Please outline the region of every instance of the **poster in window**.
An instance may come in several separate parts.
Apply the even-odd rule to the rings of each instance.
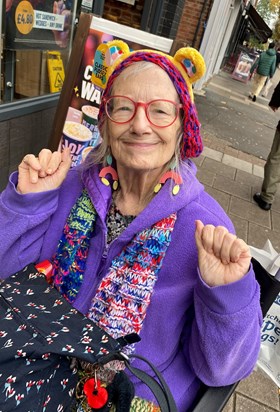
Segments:
[[[172,45],[172,40],[161,37],[96,17],[82,12],[75,37],[79,41],[74,41],[68,65],[71,69],[65,79],[62,90],[61,97],[56,114],[49,147],[54,151],[62,144],[70,147],[72,156],[72,166],[79,164],[83,159],[85,154],[99,143],[100,139],[97,123],[97,118],[102,96],[106,81],[103,82],[103,75],[109,67],[99,59],[101,55],[107,55],[104,51],[108,43],[114,40],[124,40],[128,45],[130,50],[148,49],[156,49],[165,52],[169,52]],[[81,50],[80,36],[84,36],[84,46]],[[82,26],[89,18],[88,27]],[[73,140],[73,135],[82,137]],[[90,129],[91,136],[87,133],[86,128]],[[120,51],[115,48],[116,55]],[[78,140],[78,144],[73,141]]]
[[[6,41],[5,48],[12,50],[26,49],[49,50],[59,50],[68,48],[73,28],[73,17],[76,0],[6,0]]]
[[[255,54],[251,53],[241,52],[239,55],[238,59],[231,77],[242,82],[247,83],[250,78],[250,71],[257,57]]]

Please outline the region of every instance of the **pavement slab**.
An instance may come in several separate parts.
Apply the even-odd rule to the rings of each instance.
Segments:
[[[248,239],[249,223],[248,221],[230,213],[228,213],[228,214],[234,225],[236,231],[236,235],[241,239],[242,239],[247,243],[248,243]]]
[[[262,226],[253,222],[249,222],[248,240],[248,244],[255,247],[262,249],[268,239],[270,240],[275,250],[279,252],[280,254],[280,238],[279,233],[274,230],[269,229]]]
[[[230,200],[230,195],[214,188],[210,186],[206,186],[205,184],[205,189],[209,195],[213,197],[222,207],[226,212],[227,214],[229,210]]]
[[[206,157],[203,162],[200,169],[206,172],[210,172],[222,175],[230,179],[234,180],[235,175],[236,173],[236,169],[220,162],[216,160]]]
[[[274,212],[273,209],[271,213],[272,221],[272,230],[279,233],[279,238],[280,236],[280,213]]]
[[[212,148],[205,147],[203,151],[204,156],[206,156],[208,158],[218,161],[222,161],[223,157],[223,153],[216,150],[210,149]]]
[[[240,395],[237,392],[235,403],[235,407],[234,411],[237,412],[276,412],[279,410],[277,409],[271,408],[267,405],[256,402],[252,399],[247,398],[246,396]]]
[[[260,187],[262,182],[262,178],[253,174],[245,172],[242,170],[237,170],[235,180],[241,184],[247,184],[251,186],[258,187]]]
[[[270,211],[266,212],[259,208],[255,203],[244,200],[236,197],[232,197],[230,207],[230,213],[240,217],[256,224],[266,229],[271,230],[271,226]]]
[[[238,158],[236,158],[225,153],[222,159],[222,163],[232,167],[234,167],[240,170],[242,170],[249,173],[252,173],[253,170],[252,163],[249,162]]]
[[[268,406],[277,410],[278,410],[279,406],[279,397],[277,388],[273,385],[271,385],[271,379],[265,374],[260,370],[257,369],[246,379],[240,382],[236,390],[237,394],[243,395],[255,401]]]
[[[257,165],[253,165],[253,174],[262,178],[264,178],[264,171],[263,167]]]
[[[214,188],[221,191],[245,200],[250,201],[251,197],[251,187],[247,184],[242,183],[235,181],[233,181],[221,175],[218,175],[215,180],[214,183]]]
[[[214,180],[215,182],[216,175],[214,172],[208,171],[206,170],[208,169],[201,169],[197,171],[197,176],[200,182],[205,185],[212,187],[214,184]]]

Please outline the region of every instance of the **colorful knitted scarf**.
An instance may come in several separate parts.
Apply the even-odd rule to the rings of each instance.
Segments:
[[[65,225],[62,236],[59,242],[56,254],[52,260],[53,266],[53,283],[60,292],[70,303],[74,302],[78,293],[83,280],[83,276],[86,266],[86,261],[88,254],[90,240],[93,234],[97,214],[85,189],[71,210]]]
[[[139,333],[142,327],[158,275],[166,252],[171,240],[171,234],[174,228],[177,216],[174,212],[168,217],[164,218],[149,228],[139,232],[125,248],[113,260],[111,266],[99,285],[97,292],[92,301],[88,316],[111,335],[115,338],[134,332]],[[73,303],[78,293],[83,280],[89,248],[90,240],[93,235],[97,214],[85,189],[73,207],[66,222],[58,248],[53,260],[54,269],[53,274],[53,282],[62,295],[69,301]]]

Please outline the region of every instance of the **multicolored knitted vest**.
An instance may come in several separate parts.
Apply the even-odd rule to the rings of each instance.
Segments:
[[[88,316],[111,335],[115,338],[134,332],[139,333],[141,330],[163,260],[171,240],[171,236],[176,220],[177,215],[173,213],[168,217],[164,218],[149,228],[138,233],[126,247],[113,260],[108,272],[102,280],[92,301]],[[73,303],[78,293],[83,280],[89,248],[90,240],[93,235],[97,214],[86,190],[84,190],[71,211],[64,228],[53,263],[54,267],[53,276],[54,285],[67,300]]]

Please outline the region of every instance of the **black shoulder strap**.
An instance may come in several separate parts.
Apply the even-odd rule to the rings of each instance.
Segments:
[[[178,410],[173,397],[169,388],[162,375],[156,367],[152,363],[142,356],[133,354],[128,356],[124,355],[126,367],[130,370],[130,372],[148,386],[153,393],[156,398],[160,408],[161,412],[177,412]],[[156,376],[158,381],[153,377],[147,373],[140,369],[132,366],[131,365],[129,360],[133,358],[137,358],[148,364]]]

